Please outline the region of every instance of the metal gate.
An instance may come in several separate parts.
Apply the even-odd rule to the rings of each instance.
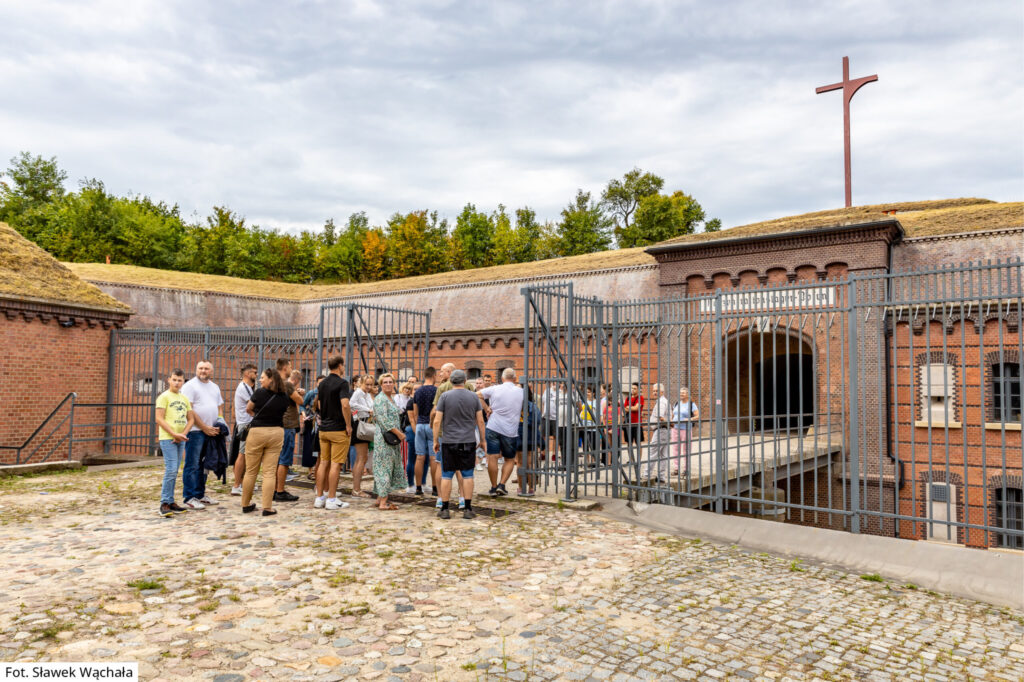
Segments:
[[[876,534],[1009,546],[1021,541],[1020,373],[1024,351],[1020,334],[1021,264],[1017,261],[891,274],[870,274],[772,287],[719,290],[696,296],[610,303],[576,295],[572,284],[525,287],[524,361],[526,384],[543,416],[541,448],[526,449],[524,474],[568,499],[590,495],[607,495]]]
[[[429,361],[429,312],[347,303],[322,305],[318,324],[286,327],[243,328],[115,329],[111,339],[107,403],[79,406],[80,415],[85,408],[95,408],[94,425],[103,429],[93,440],[102,441],[105,453],[150,454],[156,449],[155,398],[166,389],[166,377],[172,369],[182,369],[190,377],[199,361],[206,360],[214,364],[214,379],[223,394],[225,420],[233,424],[233,398],[243,365],[253,363],[261,370],[273,366],[278,358],[287,358],[303,376],[302,385],[308,388],[325,369],[328,358],[338,353],[345,357],[345,373],[349,376],[390,372],[421,377]]]

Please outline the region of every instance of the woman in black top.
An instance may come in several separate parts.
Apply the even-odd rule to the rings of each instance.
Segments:
[[[255,511],[256,506],[251,500],[257,476],[261,468],[263,472],[262,493],[262,516],[268,516],[278,513],[271,508],[276,484],[276,469],[284,438],[283,417],[291,402],[285,392],[284,383],[278,372],[268,367],[260,377],[260,388],[253,393],[247,404],[247,411],[253,418],[247,435],[245,457],[246,465],[242,495],[242,511],[246,513]]]

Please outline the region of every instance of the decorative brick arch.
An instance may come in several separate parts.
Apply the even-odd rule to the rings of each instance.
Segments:
[[[1002,474],[990,476],[988,480],[986,492],[988,501],[988,521],[990,526],[994,528],[997,527],[997,510],[996,491],[1003,489],[1004,487],[1008,489],[1020,489],[1024,490],[1024,478],[1020,472],[1015,474]],[[999,547],[998,537],[999,533],[997,531],[989,534],[989,539],[988,543],[990,547]]]
[[[921,403],[921,388],[923,384],[922,370],[925,365],[934,364],[944,364],[952,368],[953,379],[950,383],[951,397],[953,404],[952,421],[958,422],[962,421],[960,417],[963,413],[962,396],[960,390],[960,379],[962,370],[956,354],[940,350],[933,350],[917,354],[914,359],[914,397],[916,404],[916,414],[924,416]]]
[[[1005,364],[1020,364],[1020,355],[1018,349],[1005,349],[1001,351],[992,351],[985,354],[984,359],[984,383],[988,405],[986,407],[986,419],[997,423],[1001,417],[996,413],[994,397],[995,391],[995,378],[992,370],[994,365],[1001,362]]]
[[[967,511],[963,506],[964,485],[962,476],[955,472],[950,472],[940,469],[933,469],[919,472],[919,479],[918,486],[919,490],[918,507],[917,512],[920,519],[928,519],[927,498],[927,488],[930,483],[949,483],[955,486],[955,493],[956,497],[954,507],[958,512],[958,516],[962,515],[966,518]],[[964,545],[966,541],[965,530],[962,525],[957,525],[956,530],[957,544]],[[926,520],[919,523],[919,538],[928,539],[927,528],[928,523]],[[965,518],[957,522],[961,524],[967,522]]]

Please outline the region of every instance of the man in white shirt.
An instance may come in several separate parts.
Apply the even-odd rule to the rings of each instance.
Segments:
[[[649,480],[656,480],[662,482],[667,482],[669,478],[670,446],[671,439],[670,430],[671,408],[668,400],[664,394],[664,386],[658,383],[651,386],[651,409],[648,420],[650,435],[648,446],[648,454],[644,476]]]
[[[186,382],[180,391],[192,403],[195,424],[188,435],[185,451],[185,462],[183,470],[183,483],[185,506],[194,509],[202,509],[209,504],[217,504],[205,493],[206,475],[202,468],[201,455],[206,438],[216,437],[219,433],[216,423],[218,419],[222,420],[221,407],[224,401],[219,387],[212,379],[213,367],[211,363],[204,360],[196,364],[196,376]]]
[[[235,427],[233,434],[230,463],[233,467],[234,486],[232,487],[231,494],[240,496],[242,492],[242,482],[245,470],[245,441],[238,440],[239,429],[250,423],[254,417],[246,411],[246,406],[254,391],[257,373],[256,365],[249,363],[242,366],[241,379],[235,391],[233,400]]]
[[[492,485],[489,495],[508,495],[506,485],[514,467],[518,432],[523,405],[523,389],[516,385],[516,375],[514,369],[510,367],[503,370],[501,384],[484,388],[477,393],[482,399],[488,401],[491,412],[486,424],[485,434],[488,472]],[[498,459],[499,453],[504,460],[502,468],[500,482],[498,478]]]

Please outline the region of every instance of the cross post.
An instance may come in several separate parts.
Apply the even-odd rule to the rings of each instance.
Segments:
[[[848,56],[844,56],[842,61],[843,67],[843,81],[836,83],[816,88],[816,94],[842,89],[843,93],[844,135],[845,196],[845,207],[852,207],[851,153],[850,132],[850,101],[855,93],[864,85],[878,80],[877,74],[869,76],[850,80],[849,75],[849,61]]]

